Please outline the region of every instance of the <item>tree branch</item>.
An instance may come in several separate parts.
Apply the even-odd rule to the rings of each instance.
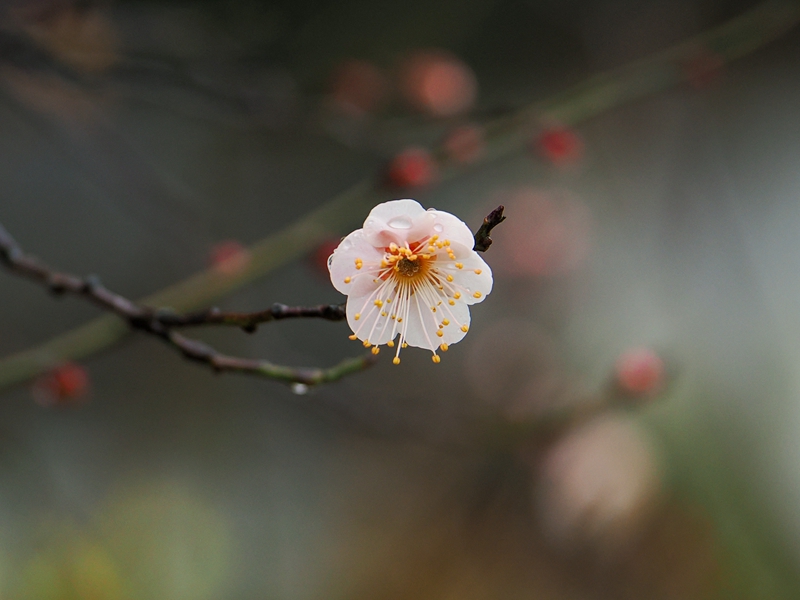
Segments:
[[[484,252],[490,247],[493,241],[489,234],[493,229],[507,218],[503,214],[504,210],[504,206],[500,205],[484,218],[482,225],[474,235],[475,243],[474,250]]]
[[[315,317],[336,321],[345,318],[343,307],[339,305],[322,305],[314,307],[291,307],[277,303],[267,310],[254,313],[223,313],[215,309],[182,316],[171,311],[141,306],[110,290],[101,284],[98,278],[91,276],[83,278],[70,274],[55,271],[34,257],[26,254],[4,227],[0,223],[0,259],[11,272],[44,284],[54,295],[70,294],[82,297],[126,320],[131,327],[156,336],[177,350],[186,358],[206,365],[218,372],[237,372],[308,386],[331,382],[373,365],[376,358],[373,354],[347,359],[328,369],[282,366],[263,360],[236,357],[222,354],[203,342],[185,336],[173,330],[174,327],[207,324],[221,324],[234,325],[253,331],[259,323],[288,318]]]

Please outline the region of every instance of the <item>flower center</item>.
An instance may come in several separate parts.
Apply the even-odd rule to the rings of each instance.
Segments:
[[[415,259],[413,260],[407,257],[404,257],[395,263],[395,269],[398,274],[408,277],[413,277],[419,272],[422,267],[419,261]]]

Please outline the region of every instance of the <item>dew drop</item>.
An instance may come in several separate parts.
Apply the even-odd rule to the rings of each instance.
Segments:
[[[389,220],[387,224],[391,227],[395,229],[410,229],[412,225],[411,219],[405,216],[398,216]]]
[[[309,386],[300,382],[296,382],[291,384],[290,388],[292,392],[296,395],[303,395],[307,394],[309,390]]]
[[[434,223],[433,229],[435,232],[440,233],[444,230],[443,225],[436,223],[435,225]]]

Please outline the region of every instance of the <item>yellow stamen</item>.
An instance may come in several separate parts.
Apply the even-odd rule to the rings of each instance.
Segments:
[[[354,316],[354,320],[359,320],[361,316],[361,314],[360,313],[356,313]]]
[[[402,345],[402,348],[407,348],[408,346],[408,344],[404,342]]]
[[[453,297],[457,300],[461,298],[461,293],[459,292],[455,292]]]
[[[447,319],[445,319],[442,321],[442,325],[445,326],[449,325],[450,323],[451,322]]]
[[[449,305],[453,306],[455,305],[455,301],[453,299],[449,299],[448,301]]]
[[[446,279],[448,282],[452,282],[454,279],[452,275],[448,274],[446,277]]]
[[[473,295],[475,299],[480,298],[482,297],[482,296],[481,292],[477,291],[476,292],[475,291]]]
[[[388,315],[389,314],[385,311],[383,311],[380,313],[382,317],[387,317]]]
[[[474,272],[475,274],[480,275],[482,272],[482,270],[480,269],[475,269]]]
[[[377,346],[373,346],[375,347],[372,347],[371,351],[373,355],[376,355],[380,352],[380,348]]]
[[[358,339],[357,338],[356,334],[350,334],[352,335],[348,336],[349,339],[354,341],[354,340]]]
[[[351,281],[351,276],[350,278],[349,276],[344,278],[344,282],[345,284],[349,284]]]
[[[365,340],[363,343],[363,346],[366,348],[368,348],[372,346],[372,345],[369,341]]]
[[[444,343],[443,342],[440,346],[440,350],[443,352],[446,352],[449,348],[448,344]]]
[[[387,342],[387,346],[391,348],[395,346],[395,344],[393,340],[391,340]]]
[[[434,354],[432,357],[432,361],[437,364],[440,363],[441,359],[442,358],[438,355]]]
[[[461,331],[466,333],[468,331],[469,327],[466,325],[462,325],[460,329],[461,329]]]
[[[439,337],[443,337],[443,331],[440,329],[439,328],[436,332],[436,335]]]
[[[456,263],[455,264],[456,268],[461,269],[463,269],[463,263],[458,262]]]
[[[374,302],[375,306],[381,307],[383,305],[383,301],[379,299],[376,299]]]
[[[400,360],[399,357],[394,357],[392,361],[394,363],[392,364],[398,365],[400,364]]]

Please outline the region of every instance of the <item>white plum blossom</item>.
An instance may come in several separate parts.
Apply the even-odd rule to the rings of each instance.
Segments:
[[[415,200],[403,199],[382,203],[373,208],[362,227],[345,237],[328,260],[332,283],[337,290],[348,296],[346,316],[353,333],[350,338],[360,340],[377,355],[380,345],[397,346],[393,363],[399,365],[401,348],[412,346],[431,350],[433,363],[441,362],[437,350],[446,351],[449,345],[462,340],[470,326],[470,305],[480,302],[491,292],[493,282],[491,269],[474,249],[474,237],[468,226],[452,214],[432,209],[426,210]]]

